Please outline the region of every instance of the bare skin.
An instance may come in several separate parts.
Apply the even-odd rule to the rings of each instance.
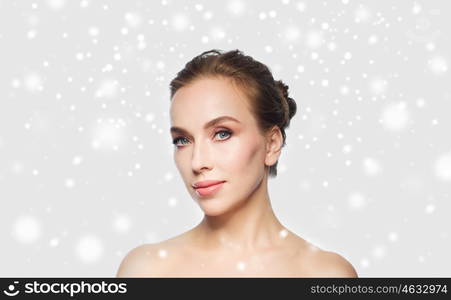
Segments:
[[[180,235],[157,244],[146,244],[135,248],[128,253],[122,262],[117,273],[117,277],[357,277],[356,271],[348,261],[336,253],[319,249],[287,229],[280,223],[273,211],[268,190],[268,169],[279,159],[283,138],[280,130],[276,125],[265,135],[260,135],[257,123],[248,106],[249,101],[236,85],[226,80],[209,78],[199,80],[178,90],[172,99],[171,112],[171,121],[174,126],[183,128],[184,134],[172,132],[174,138],[178,138],[185,143],[177,144],[174,154],[174,160],[189,193],[204,212],[204,219],[195,227]],[[220,191],[210,197],[200,196],[191,184],[204,180],[218,180],[225,181]],[[208,122],[222,116],[230,116],[239,121],[222,121],[211,127],[205,127]],[[218,135],[224,129],[230,131],[224,139]]]
[[[116,275],[118,277],[359,277],[351,264],[337,253],[323,250],[287,230],[280,236],[285,236],[284,241],[279,247],[273,247],[250,252],[241,252],[237,249],[229,248],[221,251],[201,249],[190,241],[195,230],[193,229],[185,233],[157,244],[144,244],[130,251],[122,263]]]

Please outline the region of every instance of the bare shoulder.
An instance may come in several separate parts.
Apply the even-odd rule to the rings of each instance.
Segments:
[[[337,277],[341,278],[346,277],[359,277],[355,269],[350,262],[338,253],[321,249],[310,243],[305,242],[305,244],[300,252],[299,262],[301,263],[301,267],[302,273],[307,275],[309,277]]]
[[[123,259],[117,272],[116,277],[165,277],[171,274],[171,270],[184,260],[186,234],[181,234],[179,235],[157,243],[150,243],[141,245],[130,250]]]
[[[121,263],[117,272],[116,277],[159,277],[161,273],[162,265],[162,260],[159,258],[164,255],[159,244],[143,244],[132,249],[126,254]]]
[[[349,261],[339,254],[335,252],[331,251],[326,251],[322,250],[317,253],[317,258],[316,263],[318,267],[318,274],[317,272],[318,277],[354,277],[352,278],[358,277],[357,273],[355,269]]]

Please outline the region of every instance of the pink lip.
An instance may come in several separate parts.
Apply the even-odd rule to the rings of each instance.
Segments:
[[[212,195],[219,191],[222,186],[223,186],[224,182],[222,182],[202,188],[195,188],[196,191],[198,195],[203,197]]]
[[[225,181],[221,180],[207,180],[205,181],[200,181],[193,184],[193,188],[204,188],[213,185],[223,182]]]

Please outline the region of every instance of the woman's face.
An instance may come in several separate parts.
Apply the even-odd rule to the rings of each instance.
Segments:
[[[236,86],[224,79],[209,78],[198,80],[189,85],[179,89],[173,96],[170,110],[171,126],[184,129],[185,131],[171,130],[172,139],[175,140],[174,151],[174,158],[176,165],[191,196],[199,205],[206,215],[214,216],[225,213],[243,202],[258,188],[265,176],[265,161],[266,155],[265,138],[259,133],[256,121],[247,106],[247,99]],[[200,196],[192,186],[196,181],[215,180],[226,181],[214,195]],[[210,127],[203,127],[211,121],[222,116],[228,116],[238,120],[223,120]]]

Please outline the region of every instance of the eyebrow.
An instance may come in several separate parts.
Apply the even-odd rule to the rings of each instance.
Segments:
[[[221,116],[211,120],[204,125],[204,129],[207,129],[212,127],[219,123],[223,122],[224,121],[233,121],[238,123],[242,123],[240,121],[230,116]],[[170,128],[170,132],[173,133],[187,134],[189,135],[188,131],[182,128],[173,126],[173,127]]]

